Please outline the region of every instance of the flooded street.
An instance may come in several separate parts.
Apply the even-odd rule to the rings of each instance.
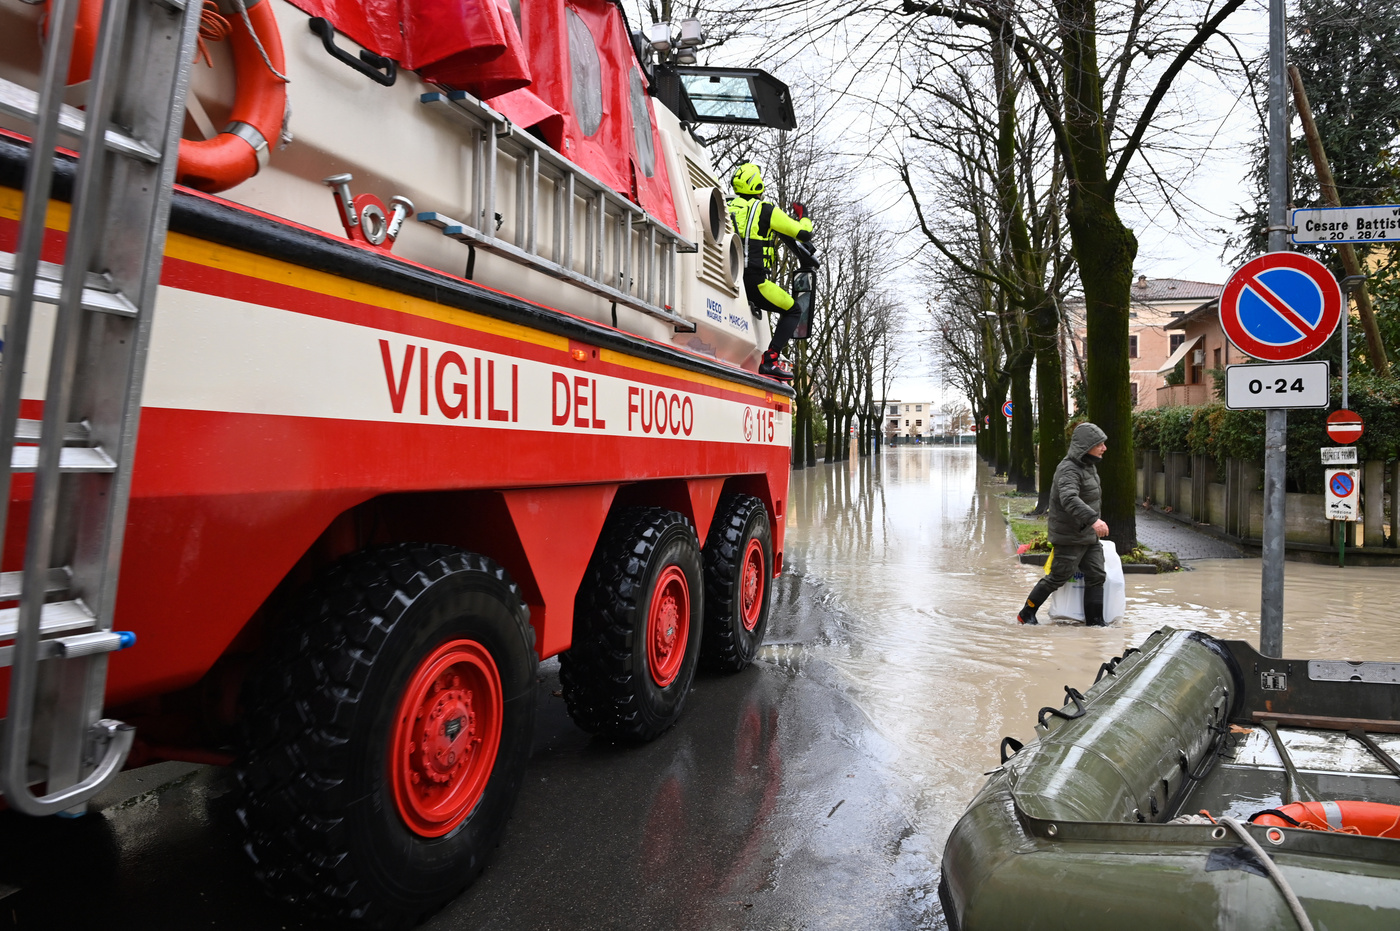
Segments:
[[[894,783],[906,794],[912,821],[938,857],[951,827],[998,758],[1001,736],[1031,740],[1036,709],[1064,701],[1064,684],[1086,690],[1102,661],[1140,643],[1161,625],[1198,629],[1223,638],[1257,641],[1261,563],[1259,559],[1198,560],[1186,571],[1155,575],[1126,574],[1126,617],[1104,629],[1054,622],[1026,629],[1013,617],[1040,570],[1017,562],[1014,539],[998,511],[988,473],[971,448],[903,447],[887,450],[872,466],[854,461],[793,473],[787,559],[789,568],[821,587],[838,620],[836,629],[799,647],[772,646],[775,659],[799,649],[809,662],[829,663],[871,725]],[[1400,584],[1395,569],[1323,566],[1289,561],[1286,568],[1284,653],[1296,657],[1400,660],[1400,628],[1391,607]]]
[[[519,802],[500,848],[477,883],[421,926],[432,931],[690,931],[944,928],[936,890],[943,847],[954,823],[997,760],[1002,735],[1030,740],[1037,708],[1061,703],[1064,684],[1087,688],[1102,661],[1138,644],[1161,625],[1198,628],[1218,636],[1256,640],[1260,566],[1258,559],[1203,560],[1184,573],[1127,576],[1127,617],[1104,629],[1050,623],[1023,629],[1013,617],[1038,570],[1020,564],[986,471],[970,449],[898,448],[876,460],[820,466],[793,474],[785,573],[777,584],[768,642],[759,661],[740,675],[701,674],[679,724],[647,746],[620,748],[581,732],[564,712],[556,659],[540,666],[536,735]],[[232,776],[220,767],[163,764],[126,774],[93,817],[61,823],[0,818],[0,927],[56,929],[90,927],[95,920],[150,929],[284,929],[325,927],[264,897],[239,849]],[[1400,660],[1400,633],[1388,609],[1400,576],[1387,569],[1340,569],[1291,562],[1287,564],[1285,648],[1290,656]],[[80,863],[89,895],[69,895],[73,863]]]

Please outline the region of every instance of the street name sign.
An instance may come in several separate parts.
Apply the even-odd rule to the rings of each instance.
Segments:
[[[1329,404],[1328,363],[1324,361],[1272,364],[1244,364],[1227,366],[1225,400],[1227,408],[1233,410],[1326,408]]]
[[[1002,413],[1008,418],[1012,418],[1013,414],[1013,402],[1007,400],[1002,408]]]
[[[1358,520],[1358,506],[1359,469],[1326,469],[1325,502],[1326,518],[1330,520],[1353,521]]]
[[[1361,417],[1353,411],[1342,409],[1327,415],[1326,430],[1330,438],[1338,443],[1345,444],[1353,443],[1364,434],[1364,425]]]
[[[1302,358],[1322,347],[1341,320],[1342,298],[1340,287],[1331,272],[1317,260],[1300,253],[1274,252],[1253,259],[1236,270],[1226,282],[1219,301],[1219,315],[1223,331],[1232,343],[1247,355],[1265,362],[1288,362]]]
[[[1321,447],[1321,464],[1326,465],[1354,465],[1358,463],[1356,446],[1345,446],[1343,447]]]
[[[1293,244],[1400,242],[1400,205],[1325,208],[1300,208],[1292,211],[1290,240]]]

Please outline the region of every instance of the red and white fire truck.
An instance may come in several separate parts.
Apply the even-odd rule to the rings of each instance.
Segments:
[[[567,710],[584,729],[621,740],[649,741],[678,719],[699,661],[736,671],[752,661],[765,633],[772,580],[782,568],[792,394],[753,371],[769,334],[742,295],[742,259],[712,167],[692,128],[704,122],[793,127],[787,88],[762,71],[692,68],[698,23],[631,32],[619,5],[601,0],[63,0],[0,0],[0,302],[5,315],[0,412],[4,562],[0,585],[0,692],[6,703],[0,775],[6,805],[27,814],[76,813],[124,767],[167,758],[235,765],[249,850],[260,878],[284,899],[375,928],[408,925],[465,887],[503,833],[529,755],[539,660],[558,655]]]

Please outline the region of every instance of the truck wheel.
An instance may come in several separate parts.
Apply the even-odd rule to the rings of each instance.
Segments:
[[[766,509],[761,500],[752,495],[727,495],[720,501],[704,553],[706,597],[706,610],[702,659],[709,668],[736,673],[751,664],[763,642],[770,610],[773,549],[771,530]]]
[[[576,604],[573,647],[561,655],[561,684],[568,712],[583,730],[613,738],[641,742],[655,738],[677,721],[694,676],[700,647],[703,599],[701,561],[694,529],[682,515],[658,508],[631,508],[613,517],[591,560]]]
[[[236,772],[244,794],[238,811],[259,878],[280,898],[363,928],[408,928],[458,893],[478,874],[500,838],[521,785],[530,746],[536,705],[534,635],[517,588],[503,569],[484,557],[441,545],[401,544],[365,551],[342,561],[316,586],[294,622],[286,627],[269,665],[250,678],[245,693],[244,749]]]

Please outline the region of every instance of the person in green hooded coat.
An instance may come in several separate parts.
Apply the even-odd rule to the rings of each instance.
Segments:
[[[1084,606],[1086,626],[1103,626],[1105,567],[1100,539],[1108,535],[1109,527],[1099,516],[1102,499],[1101,486],[1096,467],[1106,450],[1107,433],[1094,424],[1085,422],[1075,427],[1067,454],[1054,473],[1047,518],[1048,534],[1052,549],[1045,567],[1045,576],[1036,583],[1016,619],[1023,624],[1037,624],[1036,611],[1052,593],[1068,582],[1077,571],[1082,571],[1085,579]]]

